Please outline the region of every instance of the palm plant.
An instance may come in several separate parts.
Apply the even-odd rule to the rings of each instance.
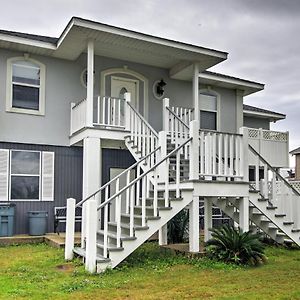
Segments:
[[[211,229],[212,234],[212,238],[206,243],[206,250],[208,257],[222,261],[238,264],[245,265],[256,265],[261,264],[267,260],[264,254],[264,246],[260,240],[260,234],[255,234],[250,231],[246,232],[242,232],[240,229],[236,229],[232,226],[224,225],[222,227],[216,228]]]

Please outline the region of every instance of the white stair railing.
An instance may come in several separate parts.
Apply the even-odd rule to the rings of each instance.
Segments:
[[[255,170],[255,182],[253,186],[256,190],[260,192],[261,196],[268,200],[270,204],[276,207],[279,214],[286,215],[286,220],[294,223],[293,225],[295,229],[300,229],[300,193],[267,162],[253,147],[249,145],[249,150],[251,154],[253,154],[256,159]],[[263,169],[263,179],[260,179],[260,169]]]
[[[86,111],[87,107],[86,103],[86,99],[84,99],[79,102],[75,104],[76,103],[71,103],[71,109],[70,128],[70,133],[71,135],[77,131],[85,127],[86,125]]]

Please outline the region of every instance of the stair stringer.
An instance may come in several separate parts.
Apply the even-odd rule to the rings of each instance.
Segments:
[[[97,265],[97,272],[103,272],[107,267],[114,268],[119,264],[135,250],[152,236],[156,232],[169,221],[178,213],[188,205],[193,199],[193,189],[185,189],[181,191],[182,200],[171,201],[170,206],[173,208],[169,210],[160,210],[159,213],[160,219],[156,220],[147,220],[148,229],[135,231],[136,240],[127,240],[122,242],[122,247],[125,248],[121,251],[115,252],[109,252],[110,264],[98,262]]]
[[[277,217],[274,215],[279,214],[278,209],[270,210],[267,209],[265,205],[268,201],[259,201],[260,197],[259,194],[254,193],[250,193],[249,201],[266,217],[279,229],[289,238],[295,243],[299,246],[300,246],[300,233],[298,232],[293,232],[293,224],[284,224],[284,222],[288,222],[290,220],[287,220],[286,216],[282,217]]]

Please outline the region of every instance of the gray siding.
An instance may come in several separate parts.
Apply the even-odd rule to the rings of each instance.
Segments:
[[[245,127],[256,128],[260,128],[268,130],[270,129],[270,123],[268,119],[258,118],[246,116],[244,116],[244,125]]]
[[[0,148],[5,149],[19,149],[26,150],[49,151],[55,152],[55,172],[54,201],[49,201],[45,202],[39,201],[25,201],[11,202],[16,204],[16,227],[15,234],[21,234],[28,233],[28,223],[27,212],[30,211],[39,210],[48,211],[49,215],[48,220],[48,232],[53,232],[54,225],[53,220],[54,206],[66,206],[66,199],[70,197],[75,198],[78,202],[82,196],[82,147],[61,147],[57,146],[35,145],[11,143],[0,143]]]
[[[69,146],[70,118],[70,103],[79,101],[86,96],[86,89],[80,84],[80,75],[82,71],[86,66],[86,54],[82,54],[76,61],[70,61],[47,57],[34,55],[30,56],[46,65],[46,93],[45,116],[38,116],[6,112],[6,81],[7,59],[16,56],[23,56],[23,53],[0,49],[0,141],[24,143]],[[122,68],[126,66],[131,70],[138,72],[148,79],[149,101],[148,107],[149,107],[148,117],[150,122],[156,130],[161,130],[162,124],[162,101],[154,98],[152,91],[152,87],[155,81],[162,78],[167,82],[166,91],[166,97],[170,97],[170,104],[178,106],[193,107],[192,100],[192,83],[184,81],[170,79],[168,75],[168,70],[109,58],[96,56],[95,59],[95,95],[104,94],[100,90],[100,77],[101,71],[112,68]],[[222,88],[211,88],[221,94],[221,130],[232,132],[236,131],[236,122],[235,118],[236,100],[235,91]]]

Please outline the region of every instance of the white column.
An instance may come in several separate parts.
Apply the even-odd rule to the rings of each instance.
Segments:
[[[242,231],[244,232],[249,231],[249,198],[247,197],[241,197],[239,200],[239,225]]]
[[[166,224],[160,228],[158,233],[159,235],[159,244],[160,246],[165,245],[167,245],[167,224]]]
[[[87,46],[87,91],[86,120],[86,125],[88,126],[92,126],[93,124],[93,106],[94,86],[94,42],[93,40],[89,40]]]
[[[164,131],[160,131],[159,133],[158,142],[158,146],[161,147],[160,152],[159,150],[160,155],[160,159],[166,157],[167,153],[167,133]],[[159,173],[159,182],[161,182],[165,183],[166,180],[168,175],[167,164],[165,160],[163,163],[162,162],[158,168],[159,170],[158,175]]]
[[[189,205],[189,251],[192,252],[199,252],[200,237],[199,224],[199,197],[193,197],[193,199]]]
[[[88,196],[92,194],[100,188],[101,184],[101,141],[99,138],[89,137],[84,139],[83,144],[83,199],[87,198]],[[83,248],[85,247],[84,243],[86,223],[86,202],[84,202],[82,210],[82,217],[81,240],[81,247]],[[98,195],[95,198],[99,205],[100,199],[100,195]]]
[[[244,127],[243,127],[241,128],[240,129],[240,134],[242,134],[243,135],[242,140],[241,155],[241,159],[243,166],[243,181],[248,182],[249,180],[249,145],[248,128]]]
[[[207,242],[211,237],[211,233],[208,229],[212,228],[212,198],[204,198],[204,241]]]
[[[168,113],[166,108],[169,107],[169,98],[164,98],[163,101],[163,131],[169,132],[169,113]]]
[[[128,104],[131,102],[131,95],[130,93],[126,93],[124,94],[125,100],[125,111],[124,115],[125,121],[124,119],[125,123],[125,130],[131,131],[130,130],[130,108]]]
[[[75,227],[75,210],[76,200],[72,198],[68,198],[67,201],[66,221],[65,245],[65,260],[72,260],[73,258],[74,241]]]
[[[190,125],[190,137],[192,137],[193,138],[190,144],[190,164],[190,168],[189,173],[190,171],[189,178],[191,180],[198,180],[199,178],[199,121],[195,120],[190,122],[189,127]]]
[[[237,131],[235,132],[239,132],[239,130],[243,125],[243,100],[244,92],[240,90],[236,90],[236,129]]]
[[[96,242],[97,220],[97,204],[95,200],[88,200],[87,203],[86,207],[87,213],[86,234],[86,249],[85,268],[88,272],[93,273],[97,272],[96,271]]]
[[[194,115],[194,119],[200,121],[199,102],[199,65],[198,63],[194,63],[193,68],[193,97]]]

